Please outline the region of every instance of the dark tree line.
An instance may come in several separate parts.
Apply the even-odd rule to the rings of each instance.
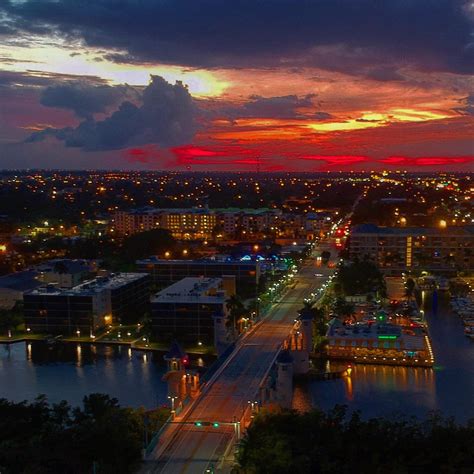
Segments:
[[[49,404],[44,396],[40,396],[33,402],[14,403],[0,398],[0,473],[5,474],[79,474],[96,472],[97,474],[128,473],[133,472],[140,463],[144,436],[144,415],[143,411],[120,407],[117,400],[101,394],[92,394],[84,398],[83,408],[73,408],[65,401],[55,404]],[[159,421],[154,417],[155,425]]]
[[[289,410],[271,414],[267,413],[259,414],[247,432],[238,452],[238,465],[234,472],[250,474],[304,474],[308,473],[335,474],[373,473],[394,474],[422,473],[471,474],[474,466],[474,419],[463,425],[456,424],[452,419],[446,419],[434,414],[425,421],[400,417],[395,420],[382,418],[363,420],[357,412],[348,417],[345,407],[337,406],[327,414],[317,410],[304,414]]]

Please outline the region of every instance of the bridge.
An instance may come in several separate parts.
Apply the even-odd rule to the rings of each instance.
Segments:
[[[240,340],[233,351],[206,384],[198,397],[175,418],[174,422],[167,425],[160,437],[157,445],[143,466],[141,473],[146,474],[152,473],[189,474],[211,472],[219,472],[221,462],[232,448],[249,422],[259,393],[260,387],[274,363],[283,343],[293,328],[295,318],[306,297],[312,299],[312,294],[326,282],[335,269],[316,267],[314,259],[308,259],[297,274],[297,284],[291,288],[272,306],[265,319],[256,326],[250,333]],[[315,277],[316,272],[321,276]]]

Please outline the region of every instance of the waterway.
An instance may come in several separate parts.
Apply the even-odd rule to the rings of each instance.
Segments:
[[[360,410],[364,416],[389,416],[400,413],[424,417],[431,410],[439,410],[462,421],[474,416],[474,342],[463,336],[463,327],[458,316],[451,312],[447,300],[439,299],[438,310],[433,310],[428,296],[424,305],[436,361],[434,369],[383,366],[355,365],[350,379],[340,379],[328,381],[313,381],[304,386],[296,387],[294,400],[296,408],[307,409],[313,406],[328,410],[336,404],[347,404],[350,410]],[[0,397],[16,401],[31,400],[39,394],[45,394],[53,403],[64,399],[77,406],[85,395],[95,392],[107,393],[119,400],[122,405],[135,407],[142,406],[149,408],[166,404],[166,384],[161,380],[165,370],[162,353],[131,351],[128,347],[81,344],[59,344],[51,348],[43,343],[17,343],[9,345],[0,345]]]
[[[328,410],[336,404],[346,404],[350,410],[360,410],[364,417],[381,416],[414,415],[423,419],[430,411],[439,410],[445,415],[454,417],[461,422],[474,417],[474,342],[464,336],[462,323],[459,317],[451,311],[448,300],[440,296],[433,308],[432,295],[424,295],[423,304],[435,355],[435,365],[433,369],[383,366],[355,365],[350,378],[325,381],[313,381],[304,386],[298,386],[295,391],[294,403],[297,408],[307,409],[312,406]]]
[[[74,406],[80,405],[84,396],[93,393],[105,393],[117,398],[122,406],[143,407],[150,408],[166,404],[167,400],[166,383],[161,380],[165,370],[162,353],[134,351],[125,346],[116,346],[81,344],[58,344],[52,347],[40,342],[0,345],[0,397],[15,401],[32,400],[39,394],[45,394],[51,402],[58,402],[64,399]]]

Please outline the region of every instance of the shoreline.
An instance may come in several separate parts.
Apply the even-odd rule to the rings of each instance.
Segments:
[[[170,348],[137,345],[132,341],[123,341],[101,340],[84,340],[65,338],[54,343],[53,346],[59,344],[79,344],[98,345],[121,346],[125,346],[133,350],[138,351],[153,352],[166,354]],[[21,343],[27,343],[38,342],[46,344],[46,337],[35,337],[23,336],[18,338],[4,339],[0,339],[0,345],[7,345]],[[216,360],[218,355],[214,352],[190,350],[183,349],[189,356],[198,357],[206,357],[212,360]]]

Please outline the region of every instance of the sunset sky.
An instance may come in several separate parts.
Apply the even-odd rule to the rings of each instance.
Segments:
[[[34,0],[1,0],[0,7],[0,168],[15,168],[217,170],[308,171],[369,170],[373,169],[442,171],[447,170],[474,171],[474,0]]]

